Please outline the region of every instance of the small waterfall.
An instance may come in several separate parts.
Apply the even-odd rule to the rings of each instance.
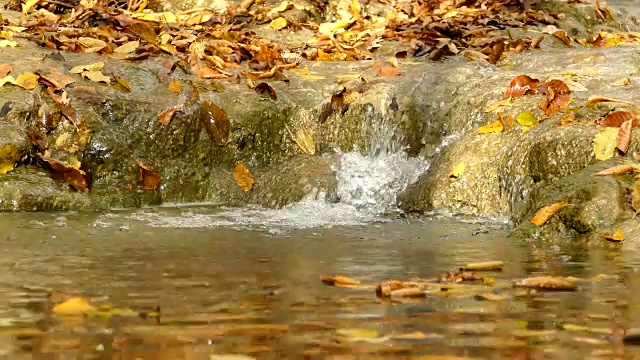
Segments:
[[[428,169],[429,162],[421,159],[409,158],[401,147],[402,141],[398,131],[388,120],[368,116],[364,127],[367,150],[365,154],[355,151],[339,153],[339,161],[333,166],[336,173],[338,202],[328,201],[324,195],[300,201],[280,209],[267,209],[254,207],[226,209],[206,214],[193,209],[185,209],[178,217],[144,212],[135,213],[132,218],[148,222],[151,226],[164,227],[231,227],[245,229],[262,229],[275,233],[292,228],[306,228],[364,224],[382,220],[382,215],[399,211],[396,204],[396,194],[415,181]]]

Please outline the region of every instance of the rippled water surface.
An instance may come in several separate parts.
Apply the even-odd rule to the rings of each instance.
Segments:
[[[0,355],[8,359],[226,359],[221,354],[244,355],[259,359],[286,358],[434,358],[438,356],[493,359],[553,359],[632,358],[640,354],[632,345],[623,346],[620,337],[624,329],[640,326],[640,314],[637,307],[639,253],[629,244],[594,249],[570,244],[547,245],[515,242],[495,225],[439,219],[381,221],[370,225],[335,226],[328,228],[239,230],[228,227],[190,228],[167,227],[167,219],[185,219],[204,209],[155,209],[137,213],[89,214],[0,214],[1,237],[0,274]],[[451,284],[421,300],[377,298],[373,286],[388,279],[431,278],[472,261],[505,260],[504,272],[481,274],[493,278],[494,283]],[[47,310],[61,293],[83,297],[92,303],[154,315],[160,306],[160,317],[102,316],[58,316]],[[578,292],[516,293],[511,287],[511,280],[537,274],[579,277]],[[321,275],[343,275],[362,281],[365,286],[356,289],[329,287],[320,281]],[[504,301],[484,301],[475,295],[487,293],[510,294]],[[163,216],[165,226],[158,227],[155,219]]]

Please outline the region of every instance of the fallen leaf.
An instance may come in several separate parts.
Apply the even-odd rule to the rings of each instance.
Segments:
[[[405,297],[409,297],[413,298],[418,297],[426,297],[426,295],[425,291],[417,287],[409,287],[405,288],[394,290],[389,293],[389,296],[392,298]]]
[[[514,98],[522,96],[528,93],[535,92],[538,87],[539,81],[530,77],[526,75],[518,75],[511,81],[508,87],[503,96],[504,99],[510,98]]]
[[[614,80],[612,84],[615,86],[627,86],[631,84],[631,82],[629,78],[623,77],[625,78],[619,78]]]
[[[620,127],[625,121],[635,119],[635,115],[631,112],[627,111],[613,111],[608,114],[602,119],[597,123],[602,126],[615,127]]]
[[[155,191],[159,185],[161,181],[161,176],[155,172],[150,168],[139,161],[136,160],[137,165],[138,165],[142,181],[146,189]]]
[[[198,108],[198,117],[206,132],[210,139],[220,146],[224,146],[227,144],[231,126],[228,116],[225,110],[211,101],[208,100],[201,103]]]
[[[40,76],[40,80],[48,82],[52,86],[57,90],[62,90],[67,86],[76,82],[74,78],[63,74],[59,72],[54,68],[51,68],[50,73]]]
[[[259,94],[263,96],[265,96],[269,97],[273,100],[277,100],[277,95],[275,91],[269,84],[265,82],[262,82],[255,86],[253,90]]]
[[[270,22],[270,27],[274,30],[280,30],[286,27],[287,25],[287,21],[286,19],[282,17],[278,17]]]
[[[602,233],[601,236],[605,238],[607,240],[613,242],[621,242],[625,240],[625,238],[624,234],[621,230],[617,229],[613,234],[606,233]]]
[[[538,88],[542,93],[547,94],[550,88],[556,95],[567,95],[571,93],[571,91],[569,87],[563,80],[553,79],[546,82]]]
[[[537,276],[524,279],[515,282],[515,286],[521,287],[532,288],[540,290],[558,290],[573,291],[577,290],[577,283],[569,278],[558,277],[544,276]]]
[[[632,165],[628,164],[620,164],[622,165],[618,165],[605,169],[594,174],[591,176],[597,176],[616,175],[620,175],[632,172],[636,170],[636,169],[637,168]]]
[[[18,148],[14,145],[7,145],[0,147],[0,174],[3,174],[13,170],[16,163],[19,162],[22,156]]]
[[[559,110],[568,106],[572,102],[573,98],[569,95],[558,95],[551,91],[550,91],[544,99],[540,102],[539,106],[544,112],[545,110],[545,115],[550,116]]]
[[[47,87],[47,92],[52,99],[56,104],[60,110],[63,115],[72,123],[76,123],[76,114],[75,110],[71,104],[67,94],[66,91],[63,90],[61,95],[57,95],[51,87]]]
[[[617,103],[624,104],[632,106],[635,106],[635,103],[631,101],[621,100],[605,97],[594,95],[593,95],[589,97],[587,101],[586,106],[592,106],[601,103],[605,102],[610,103]]]
[[[21,74],[16,78],[16,82],[23,88],[27,90],[31,90],[36,88],[38,85],[38,75],[32,72],[27,72],[22,74]]]
[[[72,73],[79,74],[85,71],[99,71],[103,69],[104,67],[104,63],[102,62],[98,62],[94,63],[85,65],[81,65],[73,67],[70,71]]]
[[[243,191],[247,192],[251,191],[254,185],[254,181],[252,176],[250,172],[242,163],[238,163],[234,171],[234,179],[236,183]]]
[[[20,86],[19,85],[16,80],[12,75],[8,75],[0,79],[0,87],[1,87],[8,83],[18,86]]]
[[[0,117],[2,117],[9,113],[12,109],[11,105],[12,103],[12,101],[6,101],[0,109]]]
[[[613,157],[617,143],[619,128],[613,127],[608,127],[594,136],[594,151],[596,159],[603,161]]]
[[[481,134],[494,133],[498,133],[503,131],[504,127],[502,121],[498,120],[497,120],[492,123],[481,127],[476,131]]]
[[[381,67],[377,73],[378,77],[379,76],[391,77],[400,75],[400,71],[396,68],[392,67]]]
[[[631,132],[633,124],[632,125],[633,120],[629,119],[620,126],[618,134],[616,140],[616,146],[622,154],[626,154],[626,153],[631,141]]]
[[[184,106],[184,104],[180,104],[166,109],[162,111],[158,114],[159,121],[163,126],[167,126],[176,112],[182,110]]]
[[[84,52],[96,52],[107,46],[107,43],[99,39],[97,39],[89,37],[78,37],[77,42],[81,45],[86,48]],[[85,51],[87,50],[92,50],[90,51]]]
[[[140,46],[140,42],[138,41],[129,41],[114,49],[113,52],[116,53],[125,54],[133,52]]]
[[[532,218],[530,222],[538,226],[542,226],[557,213],[569,205],[568,202],[560,202],[547,206],[546,206],[537,211],[533,218]]]
[[[28,0],[21,4],[23,14],[27,14],[40,0]]]
[[[99,94],[95,88],[91,86],[76,86],[66,90],[70,95],[77,98],[88,102],[94,104],[101,104],[106,102],[106,98],[101,94]]]
[[[337,275],[335,276],[323,276],[321,277],[321,281],[325,284],[330,286],[343,287],[347,286],[360,285],[361,283],[360,281],[344,276]]]
[[[53,313],[61,315],[81,315],[86,313],[90,311],[94,311],[95,307],[90,304],[84,299],[80,297],[73,297],[66,301],[53,307],[52,310]]]
[[[66,169],[63,173],[63,177],[66,182],[71,186],[78,191],[85,192],[85,193],[89,191],[89,188],[86,176],[86,174],[82,171],[73,167],[71,167]]]
[[[0,40],[0,47],[14,47],[18,46],[18,43],[14,41],[4,40]]]
[[[168,87],[169,90],[175,93],[180,93],[181,91],[181,81],[178,79],[173,79],[170,83]]]
[[[516,120],[519,124],[524,126],[531,127],[535,126],[539,124],[538,118],[531,112],[531,111],[527,110],[520,113],[516,116]]]
[[[552,35],[557,38],[561,40],[567,47],[572,47],[572,43],[571,38],[570,38],[565,30],[557,30],[559,31],[555,31]]]
[[[454,167],[450,174],[450,177],[453,178],[458,178],[464,173],[465,169],[465,163],[463,162],[461,162],[454,166]]]
[[[397,68],[399,67],[398,58],[394,56],[388,59],[389,62],[392,67]]]
[[[102,82],[107,83],[107,84],[111,82],[110,78],[102,73],[101,71],[81,71],[80,75],[94,82]]]
[[[312,133],[304,127],[300,127],[300,128],[296,130],[295,134],[293,134],[293,138],[296,143],[302,151],[308,155],[314,156],[316,149],[315,144]]]
[[[633,209],[636,214],[640,212],[640,180],[636,180],[631,196],[631,204]]]
[[[9,74],[13,71],[13,66],[9,64],[0,64],[0,78],[3,78]]]
[[[501,271],[504,266],[504,261],[485,261],[487,262],[482,262],[470,263],[466,265],[459,270],[463,271]]]
[[[130,92],[132,88],[130,83],[126,80],[121,77],[117,76],[115,76],[115,83],[122,87],[125,91],[126,92]]]

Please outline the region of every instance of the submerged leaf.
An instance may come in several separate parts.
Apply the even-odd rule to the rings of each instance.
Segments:
[[[337,275],[335,276],[323,276],[321,277],[321,281],[325,284],[331,286],[342,287],[347,286],[360,285],[361,283],[360,281],[344,276]]]
[[[247,192],[251,191],[254,185],[254,181],[252,176],[250,172],[242,163],[238,163],[234,171],[234,179],[236,183],[243,191]]]
[[[532,277],[520,280],[514,284],[519,287],[533,288],[541,290],[560,290],[573,291],[577,290],[577,283],[569,278],[558,277],[544,276],[540,276],[536,277]]]
[[[559,202],[548,206],[541,208],[534,216],[531,220],[532,223],[538,226],[542,226],[557,213],[564,208],[569,205],[568,202]]]

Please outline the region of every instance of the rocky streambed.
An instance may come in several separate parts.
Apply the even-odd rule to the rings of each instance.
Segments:
[[[6,83],[0,90],[3,107],[0,113],[0,163],[9,170],[0,175],[0,209],[6,211],[99,210],[166,203],[209,202],[231,206],[254,204],[266,207],[282,207],[310,197],[338,202],[336,168],[340,166],[340,153],[354,151],[376,155],[372,140],[383,135],[393,148],[432,164],[414,184],[398,194],[397,206],[409,214],[442,209],[468,214],[510,217],[522,237],[592,238],[621,229],[629,240],[640,234],[631,200],[635,182],[632,173],[594,178],[594,173],[619,164],[634,163],[633,154],[640,151],[637,129],[633,129],[626,157],[615,151],[607,161],[594,150],[594,138],[605,129],[596,122],[614,110],[635,111],[638,86],[638,38],[627,32],[637,29],[637,19],[614,10],[615,19],[598,20],[592,5],[542,1],[535,5],[561,15],[556,25],[573,39],[594,38],[603,30],[602,47],[570,41],[569,46],[547,26],[503,30],[509,39],[542,37],[539,48],[523,52],[507,52],[495,65],[469,54],[434,61],[420,57],[394,57],[403,48],[396,42],[384,42],[372,60],[348,61],[303,61],[294,69],[284,71],[287,81],[271,80],[261,93],[247,86],[245,78],[231,77],[226,80],[203,80],[171,64],[169,55],[133,61],[92,53],[58,52],[17,37],[17,47],[1,48],[0,64],[12,64],[14,75],[31,72],[51,78],[56,72],[73,78],[67,96],[82,126],[72,123],[41,84],[27,90]],[[539,103],[548,95],[536,91],[508,100],[503,95],[514,77],[525,74],[541,82],[558,79],[569,85],[571,101],[545,117]],[[42,160],[42,149],[31,130],[40,128],[50,156],[85,173],[88,184],[80,189]],[[101,73],[125,80],[123,89],[71,74],[74,67],[101,62]],[[528,222],[541,207],[564,201],[571,203],[540,228]],[[218,119],[210,113],[209,101],[224,109],[229,121],[229,133],[220,140],[211,128]],[[528,110],[535,115],[538,126],[505,119],[499,132],[480,133],[477,129],[501,119],[514,118]],[[249,192],[237,185],[233,173],[240,162],[250,171],[255,185]],[[587,106],[589,98],[604,97],[621,101],[604,101]],[[152,171],[159,181],[145,184],[145,171]],[[174,107],[175,113],[169,120],[158,115]],[[4,19],[19,17],[14,12],[2,10]],[[166,85],[173,80],[182,85],[179,89]],[[392,56],[398,67],[386,62]]]

